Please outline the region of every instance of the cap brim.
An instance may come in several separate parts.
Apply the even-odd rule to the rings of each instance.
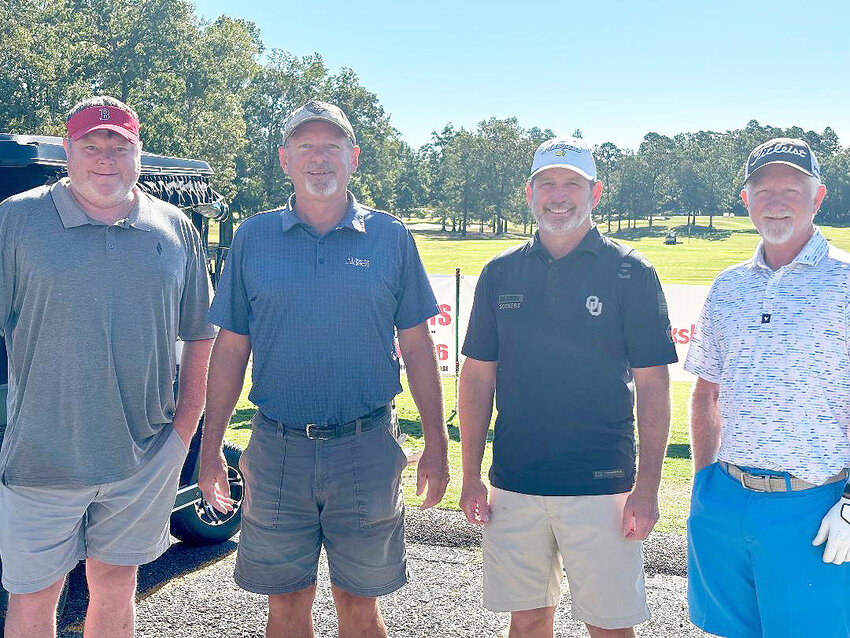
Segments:
[[[792,167],[805,174],[812,177],[816,177],[813,173],[794,163],[781,160],[775,160],[766,162],[751,172],[747,177],[742,185],[742,189],[746,185],[751,177],[765,167],[774,164],[780,164]]]
[[[315,121],[323,121],[331,124],[340,130],[344,137],[352,141],[353,144],[356,144],[356,141],[350,137],[348,133],[332,118],[328,117],[324,117],[321,115],[315,115],[303,119],[293,128],[289,132],[284,138],[283,142],[285,143],[294,132],[304,124]]]
[[[108,130],[118,134],[134,145],[138,143],[138,137],[134,136],[130,131],[120,126],[113,124],[97,124],[87,129],[77,131],[74,135],[69,138],[73,141],[76,141],[82,137],[96,130]]]
[[[597,180],[596,178],[591,176],[586,172],[571,164],[549,164],[539,168],[530,174],[528,179],[530,180],[534,177],[542,172],[552,168],[562,168],[570,170],[592,182]]]

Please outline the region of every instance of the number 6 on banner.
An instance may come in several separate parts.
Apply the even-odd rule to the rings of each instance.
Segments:
[[[443,361],[447,360],[449,355],[448,350],[448,346],[445,344],[437,344],[435,346],[438,358],[439,361]]]

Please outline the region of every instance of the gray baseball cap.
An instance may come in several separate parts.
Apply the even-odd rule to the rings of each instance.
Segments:
[[[338,106],[318,100],[312,100],[294,110],[286,119],[283,131],[283,145],[299,126],[310,121],[325,121],[336,126],[349,138],[353,145],[356,145],[356,140],[352,125],[345,114]]]

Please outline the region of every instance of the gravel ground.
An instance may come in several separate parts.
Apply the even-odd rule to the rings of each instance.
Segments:
[[[458,512],[438,511],[408,512],[408,551],[411,582],[404,588],[380,600],[390,636],[399,638],[486,637],[506,636],[508,615],[489,612],[481,607],[481,571],[480,530],[467,524]],[[140,638],[263,637],[266,614],[266,598],[240,590],[232,580],[236,543],[230,542],[211,548],[192,548],[176,542],[161,559],[140,569],[139,598],[136,635]],[[648,599],[653,618],[638,627],[639,637],[684,638],[708,636],[688,623],[685,599],[685,539],[674,535],[653,534],[645,544]],[[316,636],[336,638],[336,619],[332,603],[325,559],[320,560],[319,587],[314,608]],[[80,569],[72,573],[71,590],[63,621],[70,625],[60,634],[61,638],[80,638],[86,598],[85,586]],[[588,636],[582,624],[573,620],[569,613],[569,592],[564,593],[556,615],[556,637]]]

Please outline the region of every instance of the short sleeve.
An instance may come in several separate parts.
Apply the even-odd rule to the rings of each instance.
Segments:
[[[640,268],[632,268],[632,274],[630,278],[619,279],[623,287],[623,305],[626,347],[629,364],[632,368],[639,368],[670,364],[678,361],[672,337],[666,299],[654,267],[643,261]]]
[[[244,245],[245,225],[235,235],[227,257],[209,313],[209,321],[214,324],[226,330],[243,335],[249,335],[249,301],[246,293],[242,269],[244,256]]]
[[[413,237],[409,230],[405,229],[400,253],[402,261],[401,278],[395,315],[394,324],[400,329],[406,329],[416,326],[439,313],[437,302]]]
[[[11,318],[13,298],[15,269],[14,258],[14,241],[12,235],[12,228],[11,217],[0,203],[0,337],[5,337],[5,330]]]
[[[489,267],[485,265],[476,285],[470,319],[462,350],[462,355],[483,361],[497,361],[499,355],[497,326],[495,314],[495,307],[492,301],[493,274]]]
[[[212,291],[203,246],[199,235],[194,226],[187,225],[185,236],[187,244],[187,258],[185,276],[185,282],[181,297],[178,336],[184,341],[210,339],[215,336],[215,328],[208,322],[207,315],[212,295]]]
[[[716,281],[710,290],[703,307],[693,333],[684,365],[685,370],[713,383],[719,383],[721,378],[723,359],[717,332],[718,326],[714,323],[713,310],[713,300],[716,295]]]

